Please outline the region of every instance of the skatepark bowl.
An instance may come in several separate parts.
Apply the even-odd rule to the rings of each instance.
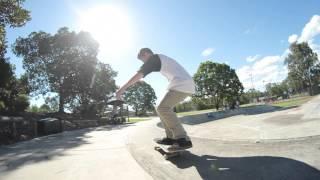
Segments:
[[[132,124],[114,125],[70,131],[41,137],[7,146],[0,146],[0,179],[4,180],[65,179],[69,180],[90,179],[138,179],[183,180],[187,179],[242,180],[320,180],[320,96],[317,96],[302,106],[285,109],[260,106],[256,109],[247,108],[243,110],[215,113],[210,118],[205,114],[181,117],[180,118],[193,143],[193,147],[180,156],[167,160],[158,152],[154,150],[154,138],[163,137],[165,133],[158,118]]]

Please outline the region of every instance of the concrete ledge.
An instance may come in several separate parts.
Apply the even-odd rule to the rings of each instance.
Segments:
[[[192,115],[179,117],[182,122],[189,125],[192,125],[204,123],[211,121],[225,118],[238,115],[251,115],[264,113],[277,111],[281,110],[285,110],[285,108],[281,108],[268,105],[256,105],[258,106],[250,107],[246,107],[238,109],[232,110],[222,111],[207,113]]]

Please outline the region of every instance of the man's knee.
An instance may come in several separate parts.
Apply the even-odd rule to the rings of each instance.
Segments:
[[[156,106],[156,111],[159,113],[167,112],[171,110],[171,108],[166,106],[164,106],[160,104],[161,105]]]

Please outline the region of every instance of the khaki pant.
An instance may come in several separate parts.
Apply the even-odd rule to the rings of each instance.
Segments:
[[[183,138],[189,139],[183,127],[176,114],[173,110],[174,106],[185,99],[187,97],[191,95],[192,94],[187,93],[170,90],[165,94],[165,95],[156,109],[162,123],[164,127],[166,134],[168,138],[176,139]]]

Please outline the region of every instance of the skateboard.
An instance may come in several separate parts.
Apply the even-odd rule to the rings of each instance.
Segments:
[[[171,158],[178,157],[182,155],[183,153],[184,152],[188,150],[182,149],[173,151],[169,151],[168,148],[169,147],[171,146],[158,144],[155,142],[156,144],[154,147],[155,150],[157,151],[167,160]]]

